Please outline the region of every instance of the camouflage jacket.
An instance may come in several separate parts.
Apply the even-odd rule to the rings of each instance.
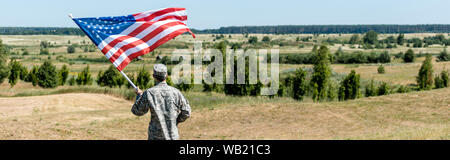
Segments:
[[[144,91],[142,95],[138,95],[135,102],[132,107],[131,111],[134,115],[141,116],[148,112],[149,109],[151,113],[151,119],[148,130],[148,140],[175,140],[179,139],[177,124],[184,121],[190,116],[191,110],[188,100],[184,98],[181,92],[177,89],[168,85],[164,81],[155,86],[145,91]]]

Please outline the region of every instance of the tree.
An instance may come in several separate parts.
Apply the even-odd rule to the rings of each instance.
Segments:
[[[8,51],[4,45],[3,46],[1,39],[0,41],[0,85],[3,82],[6,77],[8,77],[9,73],[9,69],[10,70],[7,64],[8,59],[8,55],[9,55]]]
[[[389,93],[389,87],[386,82],[381,82],[383,83],[379,86],[378,90],[378,94],[379,96],[384,95],[390,94]]]
[[[20,63],[20,62],[14,60],[10,60],[12,61],[9,63],[10,73],[9,71],[8,82],[9,82],[11,87],[15,87],[13,86],[16,85],[18,80],[19,80],[20,75],[22,66]]]
[[[431,88],[433,84],[433,67],[431,62],[432,58],[430,54],[427,54],[425,61],[424,60],[420,69],[417,77],[417,81],[419,89],[420,90],[426,90],[431,89]]]
[[[303,69],[300,68],[296,70],[295,73],[294,77],[292,79],[292,84],[293,98],[297,100],[303,100],[303,96],[304,96],[307,90],[306,81],[306,76],[307,72]]]
[[[31,82],[33,86],[39,85],[38,84],[38,80],[37,76],[39,67],[35,65],[34,65],[30,71],[27,75],[25,79],[26,82]]]
[[[89,70],[89,65],[88,65],[82,70],[83,71],[79,73],[76,79],[76,83],[79,85],[91,85],[93,80],[91,74]]]
[[[404,35],[403,33],[402,33],[398,35],[397,40],[397,44],[402,45],[403,45],[405,40]]]
[[[341,83],[340,91],[339,91],[341,95],[339,97],[341,98],[338,100],[342,100],[355,99],[359,96],[360,92],[359,93],[360,83],[360,76],[361,75],[357,74],[353,69],[350,74],[346,76],[342,82]]]
[[[39,67],[38,71],[37,76],[36,76],[38,80],[38,85],[44,88],[54,88],[56,87],[58,83],[57,76],[56,68],[50,61],[46,61]]]
[[[41,48],[39,54],[42,55],[49,55],[50,54],[48,49],[46,48]]]
[[[435,87],[436,89],[443,88],[444,88],[443,83],[440,76],[438,74],[437,77],[436,75],[434,79]]]
[[[258,38],[255,36],[251,36],[248,41],[248,43],[253,44],[258,42]]]
[[[75,49],[74,45],[70,45],[71,46],[68,46],[67,51],[69,53],[75,53]],[[70,40],[69,39],[69,44],[70,44]]]
[[[111,88],[114,87],[119,86],[119,87],[123,85],[125,83],[123,77],[113,65],[110,65],[108,69],[105,72],[101,71],[98,73],[97,80],[97,84],[101,86],[107,86]]]
[[[60,70],[58,72],[58,79],[59,85],[65,85],[67,79],[69,74],[69,68],[68,70],[67,65],[64,64]]]
[[[76,84],[76,80],[75,76],[70,76],[72,77],[68,80],[68,84],[71,86],[75,85]]]
[[[384,74],[385,73],[385,69],[383,65],[380,65],[377,70],[379,74]]]
[[[363,42],[369,44],[373,45],[377,43],[378,43],[378,33],[372,30],[368,32],[364,35],[363,40]]]
[[[138,73],[136,80],[136,86],[137,86],[141,89],[143,89],[150,88],[152,84],[148,82],[152,81],[151,80],[151,76],[149,72],[145,69],[145,66],[142,66]]]
[[[370,84],[367,85],[365,89],[365,96],[367,97],[376,96],[377,94],[376,89],[374,85],[374,80],[372,79],[370,83]]]
[[[326,46],[322,45],[318,51],[317,54],[316,58],[316,62],[314,65],[313,70],[314,70],[311,81],[311,86],[313,87],[313,91],[315,90],[317,90],[317,94],[314,94],[314,91],[313,94],[313,99],[317,100],[318,101],[323,100],[327,95],[326,89],[328,85],[329,80],[331,73],[330,62],[328,57],[330,53],[329,49]]]
[[[449,85],[449,74],[447,70],[443,70],[441,73],[441,78],[443,86],[444,87],[448,87]]]
[[[349,42],[349,44],[359,44],[360,40],[359,35],[357,34],[353,34],[350,39]]]
[[[24,80],[25,81],[27,74],[28,76],[28,71],[26,67],[21,64],[19,77],[20,80]]]
[[[268,36],[264,36],[262,40],[262,42],[270,42],[270,37]]]
[[[441,53],[440,51],[440,53],[438,57],[437,57],[439,61],[450,61],[450,58],[445,48],[444,49]]]
[[[408,49],[406,53],[404,54],[403,61],[406,63],[411,63],[415,61],[415,55],[412,49]]]

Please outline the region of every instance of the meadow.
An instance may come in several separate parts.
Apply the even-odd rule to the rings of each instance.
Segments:
[[[200,91],[202,86],[197,86],[192,90],[184,93],[190,102],[193,109],[192,118],[180,125],[180,134],[182,139],[450,139],[450,88],[436,89],[429,91],[412,91],[408,93],[395,93],[388,95],[372,97],[363,97],[349,101],[313,102],[309,97],[302,101],[297,101],[289,97],[241,96],[227,96],[222,93]],[[117,88],[102,87],[96,84],[88,86],[60,86],[50,89],[46,89],[21,81],[11,88],[6,79],[0,86],[0,139],[146,139],[149,116],[137,117],[133,116],[130,111],[134,96],[133,90],[125,87]],[[99,50],[85,52],[83,48],[92,44],[87,37],[77,36],[33,35],[0,35],[0,39],[11,48],[10,58],[14,58],[29,69],[34,65],[40,65],[46,60],[51,60],[58,69],[67,64],[70,71],[69,76],[75,76],[89,64],[92,77],[96,78],[98,72],[106,70],[110,64]],[[434,44],[426,47],[408,47],[406,43],[395,48],[365,49],[358,45],[336,43],[327,45],[332,54],[340,49],[346,52],[360,51],[366,53],[388,51],[392,62],[383,64],[387,73],[381,74],[377,73],[378,63],[355,64],[331,64],[332,72],[341,75],[347,75],[352,69],[362,76],[363,86],[372,79],[379,82],[386,82],[391,85],[415,86],[417,73],[425,57],[419,56],[428,53],[433,55],[433,66],[435,75],[444,70],[449,70],[450,62],[437,62],[436,57],[447,46]],[[217,35],[201,34],[194,39],[188,35],[182,35],[165,44],[153,52],[143,56],[142,60],[133,62],[123,71],[127,73],[135,73],[143,66],[150,71],[158,55],[168,56],[177,48],[191,49],[194,41],[202,41],[204,47],[212,47],[217,43],[225,40],[231,43],[247,42],[249,37],[257,37],[260,42],[265,36],[270,37],[272,44],[259,43],[250,47],[262,48],[266,47],[279,49],[281,54],[308,54],[316,44],[323,44],[327,39],[349,40],[353,34],[285,34],[281,35],[267,34],[225,34],[219,39]],[[404,53],[411,48],[417,56],[414,63],[405,63],[394,55],[400,52]],[[298,68],[311,68],[312,64],[280,64],[280,73],[289,73]],[[432,37],[440,34],[434,33],[405,34],[405,39]],[[42,40],[50,43],[49,55],[39,55]],[[67,53],[67,47],[77,43],[75,53]],[[380,34],[377,39],[384,39],[398,34]],[[311,36],[312,40],[302,41],[296,40]],[[25,50],[29,55],[22,55]],[[443,34],[448,39],[449,34]]]

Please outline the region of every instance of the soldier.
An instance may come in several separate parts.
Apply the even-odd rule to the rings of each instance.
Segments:
[[[144,92],[139,89],[136,92],[137,95],[136,100],[132,107],[131,112],[137,116],[141,116],[148,112],[149,108],[151,113],[151,119],[148,130],[148,140],[175,140],[179,139],[178,129],[177,127],[178,123],[184,122],[190,116],[191,110],[188,100],[184,98],[181,92],[177,89],[166,84],[166,80],[167,76],[167,69],[165,65],[161,64],[155,64],[153,70],[154,68],[153,76],[155,80],[155,86],[149,89]]]

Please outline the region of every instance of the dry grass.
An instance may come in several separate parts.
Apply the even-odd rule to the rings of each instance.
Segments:
[[[260,102],[252,100],[257,98],[250,98],[237,104],[232,100],[217,104],[211,104],[213,108],[193,106],[192,118],[180,125],[181,139],[450,139],[450,123],[449,118],[450,96],[450,88],[437,90],[359,99],[354,101],[321,103],[299,102],[288,99],[275,99],[271,102],[264,101]],[[134,117],[130,111],[131,102],[111,96],[98,94],[78,94],[67,94],[29,97],[0,98],[0,139],[146,139],[147,134],[146,130],[149,120],[149,114],[142,117]],[[205,93],[195,93],[201,96]]]

